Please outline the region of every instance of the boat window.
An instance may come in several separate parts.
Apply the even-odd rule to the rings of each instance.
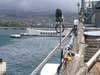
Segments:
[[[39,33],[42,34],[42,32]]]

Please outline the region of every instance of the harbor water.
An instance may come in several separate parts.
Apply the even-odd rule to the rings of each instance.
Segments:
[[[37,65],[38,67],[38,63],[39,65],[42,61],[48,54],[57,44],[59,42],[59,38],[57,37],[40,37],[28,36],[20,38],[10,38],[10,34],[14,33],[18,33],[25,32],[25,30],[16,29],[18,30],[10,29],[0,29],[0,58],[5,59],[3,60],[7,62],[7,75],[30,75],[32,71],[36,68]],[[59,54],[55,54],[53,58],[49,61],[49,63],[51,62],[55,63],[59,63],[60,57],[59,59],[60,52],[56,52]]]

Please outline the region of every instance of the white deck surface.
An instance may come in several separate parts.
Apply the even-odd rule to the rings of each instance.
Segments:
[[[57,71],[57,69],[59,65],[60,64],[48,63],[42,68],[40,75],[55,75]]]

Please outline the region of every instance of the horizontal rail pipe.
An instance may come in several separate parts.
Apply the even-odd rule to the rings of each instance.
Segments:
[[[97,58],[100,54],[100,50],[99,49],[96,53],[86,64],[89,70],[90,70],[93,65],[94,65],[97,60]]]
[[[84,66],[75,74],[78,75],[86,75],[87,71],[88,73],[90,69],[95,65],[97,58],[100,54],[100,50],[97,52],[96,53]]]

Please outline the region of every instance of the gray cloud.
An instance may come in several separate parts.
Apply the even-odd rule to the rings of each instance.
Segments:
[[[60,8],[66,11],[77,11],[77,6],[76,5],[78,1],[81,1],[79,0],[0,0],[0,9],[17,9],[27,11],[46,11],[53,10],[57,8]]]

